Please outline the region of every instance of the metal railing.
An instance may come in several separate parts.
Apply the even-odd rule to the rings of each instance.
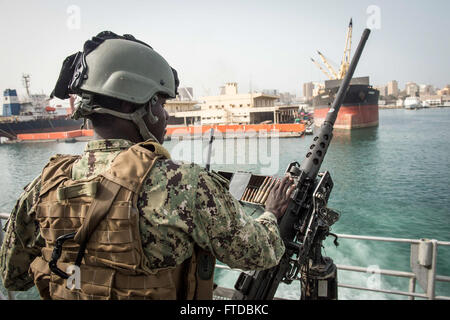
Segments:
[[[450,242],[439,241],[435,240],[428,240],[431,244],[431,260],[430,264],[427,268],[427,285],[424,289],[425,293],[416,293],[416,287],[417,277],[416,273],[394,270],[378,269],[374,270],[367,267],[341,265],[337,265],[338,270],[372,274],[376,273],[380,275],[404,278],[409,278],[409,291],[390,290],[386,289],[364,287],[342,283],[338,283],[338,287],[358,290],[376,292],[395,295],[409,296],[410,301],[419,298],[434,300],[450,300],[449,296],[435,296],[436,282],[450,282],[450,276],[437,275],[436,271],[437,263],[437,250],[438,246],[450,246]],[[363,236],[356,235],[338,234],[337,236],[342,239],[346,239],[389,242],[396,243],[404,243],[412,245],[419,245],[423,243],[423,239],[407,239],[383,237]],[[234,290],[225,288],[219,288],[217,297],[222,298],[230,298]],[[0,292],[0,300],[11,299],[15,299],[13,292],[8,291],[7,297]],[[216,269],[222,269],[230,271],[242,272],[242,270],[236,269],[232,269],[224,265],[216,265]],[[0,213],[0,220],[9,219],[9,214]],[[3,243],[3,228],[0,228],[0,243]]]
[[[427,240],[431,245],[431,262],[427,270],[427,285],[424,289],[425,293],[421,294],[415,292],[417,279],[417,274],[413,272],[408,272],[393,270],[376,270],[380,275],[409,278],[409,288],[408,292],[393,290],[387,290],[363,287],[344,284],[338,284],[339,287],[377,292],[398,295],[408,296],[411,301],[416,297],[433,300],[450,300],[450,296],[436,296],[435,294],[436,282],[450,282],[450,277],[448,276],[437,275],[437,258],[438,246],[450,246],[450,242],[439,241],[435,240]],[[379,241],[397,243],[404,243],[412,245],[420,245],[424,243],[424,239],[407,239],[383,237],[361,236],[341,234],[337,234],[339,238],[344,239],[364,240],[373,241]],[[343,270],[357,272],[373,272],[373,270],[369,270],[368,268],[342,265],[337,265],[338,270]]]
[[[432,246],[431,259],[430,265],[427,269],[427,285],[424,289],[425,293],[416,293],[416,287],[417,277],[416,273],[395,270],[377,269],[375,270],[369,267],[365,267],[341,265],[336,265],[338,270],[355,272],[372,274],[376,273],[380,275],[387,276],[405,278],[409,279],[409,291],[392,290],[386,289],[365,287],[342,283],[338,283],[338,287],[358,290],[375,292],[395,295],[408,296],[411,301],[416,298],[420,298],[432,300],[450,300],[450,296],[435,296],[436,282],[450,282],[450,276],[437,275],[436,271],[437,263],[437,250],[438,246],[450,246],[450,242],[439,241],[435,240],[429,240]],[[407,239],[383,237],[364,236],[341,234],[337,234],[338,238],[345,239],[379,241],[397,243],[404,243],[412,245],[419,245],[424,242],[424,239]],[[236,269],[232,269],[224,265],[216,265],[216,268],[231,271],[242,272],[242,270]],[[222,298],[231,298],[231,289],[223,291],[226,293]]]

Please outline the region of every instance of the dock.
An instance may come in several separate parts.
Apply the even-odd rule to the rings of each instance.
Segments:
[[[165,140],[180,140],[203,139],[209,138],[209,131],[214,128],[216,137],[227,139],[250,138],[290,138],[301,137],[305,131],[305,125],[298,123],[294,124],[265,124],[243,125],[216,125],[194,126],[172,126],[167,128]],[[21,143],[44,142],[64,142],[69,143],[87,141],[92,139],[94,133],[92,129],[81,129],[77,130],[58,132],[50,132],[32,133],[18,134],[17,139],[2,141],[2,143]]]
[[[211,129],[214,129],[216,139],[217,138],[231,139],[246,138],[288,138],[299,137],[303,135],[305,131],[305,125],[298,123],[296,124],[264,124],[242,125],[216,125],[194,126],[178,126],[168,127],[167,130],[166,137],[170,137],[170,139],[186,140],[195,139],[205,139],[209,138],[209,133]]]

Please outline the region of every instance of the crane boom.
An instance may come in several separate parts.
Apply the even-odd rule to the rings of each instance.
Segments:
[[[352,20],[351,18],[348,28],[346,38],[346,42],[344,51],[344,55],[342,60],[339,72],[339,79],[343,79],[348,70],[349,65],[350,61],[351,50],[352,40],[352,31],[353,25]]]
[[[321,58],[327,69],[327,70],[323,69],[318,62],[311,58],[311,59],[327,77],[331,80],[342,80],[347,73],[349,68],[351,55],[352,37],[353,23],[351,17],[347,31],[346,38],[344,53],[338,74],[334,69],[329,63],[323,54],[319,51],[316,51]]]
[[[333,80],[333,77],[324,69],[322,67],[319,63],[312,58],[311,57],[312,62],[331,80]]]
[[[333,76],[334,78],[332,79],[339,79],[338,75],[331,65],[329,64],[327,60],[320,51],[317,51],[318,53],[325,65]]]

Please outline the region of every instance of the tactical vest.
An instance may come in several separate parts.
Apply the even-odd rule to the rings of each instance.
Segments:
[[[42,250],[42,254],[33,261],[30,267],[30,273],[40,294],[43,299],[68,299],[72,300],[99,299],[212,299],[214,260],[211,255],[195,246],[193,256],[177,267],[153,270],[143,252],[139,227],[139,214],[137,208],[137,200],[142,184],[157,160],[165,157],[161,145],[148,142],[133,146],[116,157],[107,171],[97,176],[75,181],[71,179],[71,169],[78,156],[54,156],[43,170],[41,177],[41,189],[36,209],[36,218],[39,223],[41,236],[45,239],[46,245]],[[79,282],[77,287],[77,281],[67,282],[77,276],[68,272],[74,265],[79,267]]]

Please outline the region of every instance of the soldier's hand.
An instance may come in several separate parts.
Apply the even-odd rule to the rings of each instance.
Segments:
[[[265,207],[266,211],[272,212],[278,219],[282,217],[287,208],[291,193],[295,189],[295,185],[293,183],[293,179],[286,175],[281,181],[278,181],[272,189],[268,196]]]

